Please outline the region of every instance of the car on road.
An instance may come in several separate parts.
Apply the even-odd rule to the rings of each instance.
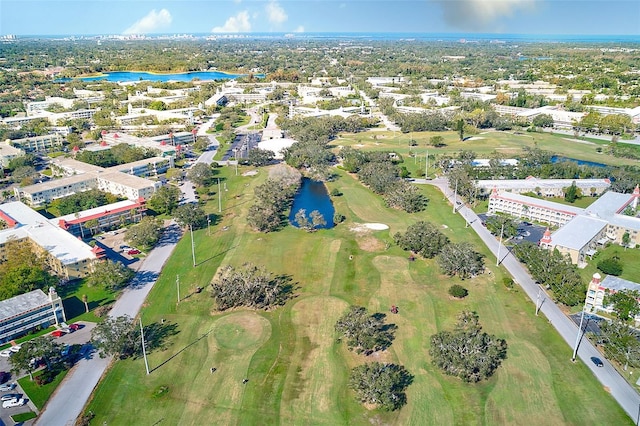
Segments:
[[[0,385],[0,392],[4,392],[13,390],[16,386],[16,384],[14,383],[8,383]]]
[[[132,250],[128,250],[127,253],[129,255],[134,255],[142,253],[139,250],[135,249],[130,249]]]
[[[600,358],[596,357],[591,357],[591,361],[598,367],[603,367],[604,365],[603,361]]]
[[[25,400],[24,398],[16,399],[15,397],[14,399],[5,401],[3,401],[2,406],[4,408],[18,407],[24,405],[26,401]]]
[[[1,396],[0,399],[0,401],[7,401],[16,399],[20,399],[22,395],[21,394],[13,393],[9,393],[11,394],[6,394]]]

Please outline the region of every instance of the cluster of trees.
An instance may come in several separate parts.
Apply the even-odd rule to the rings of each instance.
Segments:
[[[555,300],[568,306],[574,306],[580,303],[584,300],[585,286],[579,273],[576,268],[567,257],[563,256],[558,250],[549,250],[541,248],[530,242],[524,242],[513,247],[512,251],[519,260],[526,265],[530,273],[534,279],[552,291],[554,296]]]
[[[263,268],[246,262],[241,268],[236,268],[230,265],[224,266],[212,281],[212,295],[216,303],[217,309],[221,311],[232,308],[243,306],[258,309],[263,309],[267,310],[276,306],[284,304],[291,296],[294,288],[287,276],[274,276]]]
[[[95,267],[94,272],[89,275],[86,282],[88,286],[101,286],[111,291],[116,291],[126,286],[134,276],[136,272],[119,262],[107,259],[96,264]]]
[[[66,215],[113,203],[122,200],[122,198],[112,194],[101,191],[97,189],[90,189],[90,190],[73,194],[56,200],[53,200],[50,205],[53,208],[57,209],[61,215]]]
[[[156,191],[148,201],[147,206],[159,214],[171,214],[178,207],[182,194],[178,187],[171,185],[164,185]]]
[[[427,207],[428,199],[415,186],[402,179],[403,173],[388,152],[365,152],[346,147],[341,150],[340,155],[342,159],[342,167],[350,173],[356,173],[360,181],[366,185],[375,193],[382,195],[387,205],[393,208],[398,208],[410,213],[421,211]]]
[[[610,275],[618,276],[622,274],[623,270],[623,265],[618,255],[614,254],[613,256],[598,261],[597,265],[596,265],[599,270],[605,274]]]
[[[385,411],[393,411],[398,409],[405,405],[407,401],[405,390],[413,381],[414,377],[406,368],[400,365],[389,363],[372,362],[360,365],[352,369],[349,378],[349,387],[356,392],[357,397],[362,403],[373,404]]]
[[[187,174],[187,178],[194,184],[199,187],[208,185],[212,182],[214,175],[213,168],[212,170],[211,166],[205,163],[196,163],[188,170]]]
[[[136,247],[147,248],[153,247],[159,240],[163,230],[163,224],[160,220],[150,216],[145,216],[139,223],[128,228],[125,234],[125,240],[132,245]]]
[[[497,214],[486,218],[485,225],[487,229],[491,234],[495,235],[504,239],[509,239],[517,234],[517,223],[510,217],[506,215],[501,214]]]
[[[154,149],[149,149],[142,147],[131,146],[123,143],[114,146],[110,149],[97,151],[81,151],[76,154],[76,159],[80,161],[102,167],[111,167],[122,164],[129,163],[153,157],[159,155],[158,151]]]
[[[474,383],[491,377],[502,361],[507,355],[507,341],[483,332],[476,312],[463,311],[458,318],[454,331],[441,331],[431,337],[431,346],[429,351],[433,363],[446,374],[458,377],[464,381]]]
[[[394,242],[403,249],[420,255],[425,258],[436,258],[441,270],[446,274],[451,276],[456,275],[463,279],[475,276],[483,272],[484,268],[483,256],[474,250],[472,245],[468,243],[451,243],[447,237],[434,225],[425,221],[420,221],[409,226],[404,234],[399,232],[394,235]]]
[[[301,228],[309,232],[314,231],[319,228],[326,225],[326,221],[322,215],[318,210],[312,210],[307,218],[306,209],[301,209],[295,213],[294,218],[296,224]]]
[[[255,197],[255,202],[249,209],[247,216],[247,221],[250,226],[257,231],[262,232],[270,232],[278,230],[282,225],[286,219],[285,214],[292,204],[293,198],[300,185],[301,175],[297,171],[281,166],[270,171],[270,176],[265,183],[256,187],[254,191]]]
[[[382,313],[369,314],[365,308],[360,306],[351,306],[347,312],[339,318],[335,325],[335,329],[340,335],[339,340],[345,339],[350,350],[367,355],[387,349],[393,343],[395,331],[398,328],[393,324],[385,324],[386,315]]]
[[[6,242],[5,251],[6,255],[2,262],[0,262],[0,300],[4,300],[37,289],[45,289],[56,284],[58,280],[55,276],[51,274],[45,258],[36,252],[28,240],[15,240]]]
[[[61,361],[60,357],[62,345],[56,342],[52,336],[45,335],[37,337],[22,344],[20,350],[12,355],[8,360],[11,365],[11,369],[14,374],[18,375],[25,371],[29,374],[31,380],[33,380],[33,373],[39,366],[41,360],[44,364],[47,372],[52,372],[57,368]],[[44,375],[46,378],[49,374]]]

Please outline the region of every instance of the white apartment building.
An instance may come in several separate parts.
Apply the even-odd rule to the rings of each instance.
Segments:
[[[14,339],[22,336],[39,327],[43,328],[47,328],[55,324],[59,324],[66,321],[66,317],[63,305],[62,300],[56,293],[54,288],[50,288],[48,295],[39,289],[23,294],[14,297],[6,300],[0,301],[0,344],[4,344]]]
[[[539,179],[532,176],[525,179],[499,180],[480,180],[476,181],[476,185],[480,193],[489,193],[493,190],[515,193],[535,193],[539,196],[552,197],[557,197],[564,196],[564,190],[575,183],[577,188],[581,190],[582,194],[586,196],[596,196],[600,195],[610,187],[611,183],[609,179]]]
[[[7,168],[11,160],[25,155],[25,151],[19,148],[12,146],[6,140],[5,143],[0,143],[0,165],[5,168]]]

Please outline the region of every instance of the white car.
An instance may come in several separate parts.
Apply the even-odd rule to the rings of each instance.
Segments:
[[[0,356],[4,357],[8,357],[12,355],[13,352],[11,350],[7,349],[8,350],[4,350],[0,351]]]
[[[16,386],[16,384],[14,383],[8,383],[0,385],[0,392],[10,391],[13,390]]]
[[[2,407],[5,408],[17,407],[21,406],[25,404],[25,399],[23,398],[19,398],[21,399],[14,399],[2,402]]]
[[[14,345],[9,348],[10,351],[16,353],[14,352],[18,352],[21,348],[21,346],[19,345]]]

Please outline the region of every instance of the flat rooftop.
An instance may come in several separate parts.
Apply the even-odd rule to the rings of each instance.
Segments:
[[[579,250],[585,246],[608,225],[607,221],[586,215],[578,215],[571,220],[551,235],[551,241],[554,246],[560,246],[572,249]]]
[[[102,173],[97,176],[98,178],[112,183],[119,184],[126,187],[140,190],[147,188],[154,188],[155,186],[154,181],[133,175],[116,171]]]
[[[550,210],[557,211],[572,215],[578,215],[583,213],[584,209],[576,207],[536,198],[514,193],[502,191],[498,193],[497,197],[506,200],[514,201],[526,205],[536,207],[541,207]]]
[[[0,234],[15,232],[18,235],[24,235],[32,240],[63,264],[72,264],[84,260],[91,260],[96,258],[90,246],[72,235],[66,231],[51,224],[46,218],[19,201],[16,201],[0,205],[0,210],[18,222],[15,228],[3,230]],[[11,235],[4,236],[7,240]]]
[[[608,275],[601,281],[600,286],[608,289],[616,291],[627,290],[640,290],[640,284],[620,278],[615,276]]]
[[[53,179],[48,181],[37,184],[27,186],[20,188],[20,192],[24,193],[33,194],[47,191],[56,189],[67,185],[71,185],[82,182],[93,180],[97,180],[96,174],[78,174],[70,176],[57,179]]]
[[[563,188],[571,186],[574,181],[578,187],[589,187],[608,188],[611,182],[607,179],[546,179],[528,178],[526,179],[492,180],[477,180],[478,184],[480,187],[492,189],[494,187],[499,190],[503,189],[520,188],[524,188],[531,189],[532,192],[537,188],[543,189],[548,188]]]
[[[0,301],[0,321],[4,321],[10,319],[23,313],[51,303],[49,298],[42,290],[38,289],[27,293],[16,296],[6,300]]]
[[[61,220],[68,222],[76,221],[79,219],[83,219],[94,216],[101,216],[108,213],[125,209],[129,209],[139,205],[137,202],[130,200],[126,200],[82,211],[78,213],[69,214],[48,220],[56,227]]]

